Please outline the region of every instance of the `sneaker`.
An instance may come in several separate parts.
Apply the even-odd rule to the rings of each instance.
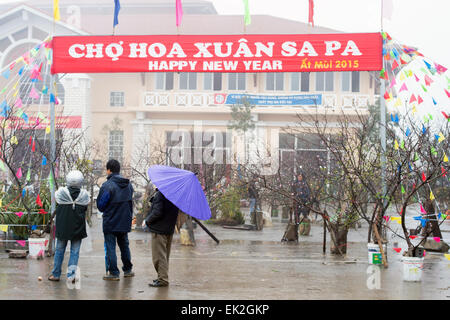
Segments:
[[[104,276],[103,275],[103,280],[115,281],[119,281],[120,279],[121,278],[117,275],[108,274]]]
[[[135,275],[135,273],[130,270],[131,271],[124,272],[124,277],[134,277]]]
[[[168,283],[162,282],[158,280],[154,280],[154,282],[153,283],[149,283],[149,286],[154,287],[164,287],[168,286]]]

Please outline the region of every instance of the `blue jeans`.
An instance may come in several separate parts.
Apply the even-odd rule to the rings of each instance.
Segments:
[[[57,278],[61,277],[61,268],[64,258],[66,248],[68,241],[64,240],[57,239],[56,244],[56,248],[54,258],[54,266],[52,272],[53,276]],[[70,249],[70,256],[68,265],[67,278],[75,276],[76,268],[78,263],[80,247],[81,247],[81,239],[79,240],[70,240],[71,244]]]
[[[125,272],[130,272],[132,269],[131,256],[129,248],[128,234],[115,232],[116,233],[104,233],[105,244],[106,248],[106,267],[112,276],[119,276],[120,272],[117,266],[116,245],[116,240],[119,247],[121,254],[121,258],[123,265],[122,270]]]

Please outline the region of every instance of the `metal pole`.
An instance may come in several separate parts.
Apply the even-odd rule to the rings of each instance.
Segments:
[[[53,174],[54,170],[53,169],[55,161],[56,148],[55,129],[55,103],[50,101],[50,161],[51,165],[50,168],[53,181],[50,185],[51,199],[51,215],[52,217],[56,209],[55,198],[55,182],[56,180]],[[52,74],[50,81],[50,91],[56,98],[54,86],[55,86],[55,75]],[[53,237],[53,231],[54,227],[52,227],[50,235],[49,254],[51,255],[55,239]]]
[[[381,149],[382,147],[381,154],[381,179],[383,198],[383,206],[385,208],[387,199],[385,197],[387,192],[386,179],[386,106],[384,97],[385,87],[385,83],[384,79],[380,79],[381,83],[380,84],[380,131]]]

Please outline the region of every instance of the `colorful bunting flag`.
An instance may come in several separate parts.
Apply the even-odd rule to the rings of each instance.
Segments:
[[[434,81],[427,75],[425,75],[424,81],[425,79],[425,83],[427,86],[431,86],[429,85]]]
[[[430,191],[430,199],[432,202],[435,198],[435,197],[432,191]]]
[[[410,104],[415,101],[417,101],[417,100],[414,94],[412,94],[410,99],[409,102]]]
[[[406,83],[403,83],[403,84],[400,89],[399,92],[405,91],[409,90],[408,89],[406,85]]]
[[[55,21],[59,21],[60,19],[60,13],[59,4],[59,0],[53,0],[53,16]]]
[[[23,213],[24,212],[17,212],[15,213],[19,218],[22,217]]]
[[[44,156],[43,155],[42,161],[42,165],[46,165],[47,163],[47,158]]]
[[[43,206],[42,202],[40,198],[40,196],[38,193],[36,200],[36,204],[42,208]]]
[[[114,0],[115,6],[114,10],[114,14],[113,27],[114,27],[119,24],[118,17],[120,9],[121,9],[119,0]]]
[[[420,96],[419,94],[418,97],[418,104],[420,105],[423,101],[423,100]]]
[[[16,241],[20,246],[25,247],[26,243],[26,240],[16,240]]]
[[[4,224],[0,224],[0,231],[5,232],[5,234],[8,230],[8,225]]]

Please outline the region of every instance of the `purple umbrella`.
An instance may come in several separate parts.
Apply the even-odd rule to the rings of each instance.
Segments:
[[[207,220],[211,218],[211,211],[201,185],[193,172],[172,167],[160,165],[154,165],[148,169],[148,175],[153,184],[162,192],[165,197],[185,213],[195,218],[202,220]]]

